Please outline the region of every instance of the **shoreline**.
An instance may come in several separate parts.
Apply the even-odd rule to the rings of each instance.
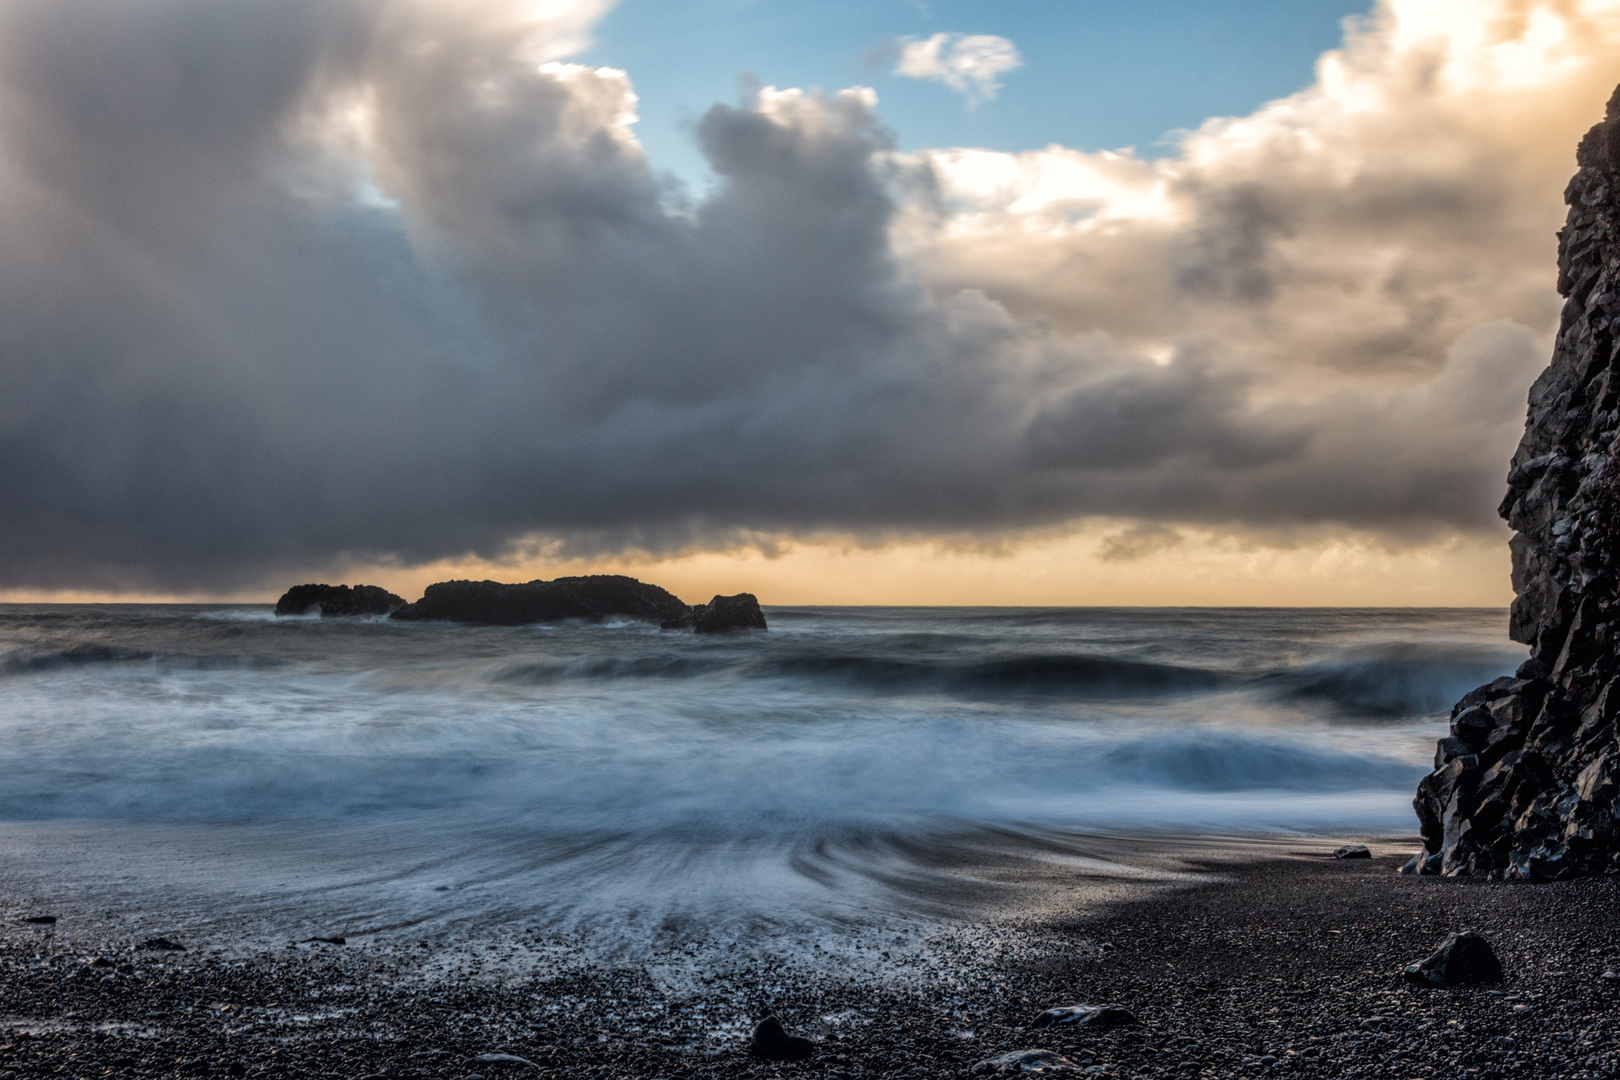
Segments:
[[[866,968],[824,950],[839,931],[802,935],[800,963],[689,944],[649,956],[523,966],[525,957],[567,953],[567,944],[521,926],[417,938],[405,928],[340,945],[233,942],[221,933],[182,952],[131,951],[129,937],[59,929],[46,952],[44,931],[9,919],[0,937],[0,1076],[518,1077],[963,1076],[974,1063],[1009,1050],[1039,1046],[1112,1076],[1216,1077],[1237,1075],[1570,1078],[1616,1074],[1620,982],[1601,977],[1620,964],[1620,943],[1604,931],[1620,922],[1620,879],[1525,886],[1398,876],[1411,843],[1373,840],[1373,860],[1330,860],[1332,842],[1180,842],[1176,859],[1199,876],[1126,889],[1082,907],[1053,900],[1052,882],[1084,871],[1060,861],[1036,870],[991,862],[980,876],[1014,886],[1027,900],[1003,904],[979,922],[942,920],[932,940],[889,942],[883,926],[849,929],[845,944],[884,954]],[[1425,990],[1403,983],[1398,971],[1455,929],[1477,929],[1495,946],[1507,973],[1501,986],[1459,991]],[[816,1057],[801,1063],[757,1063],[745,1053],[749,1025],[769,1012],[818,1044]],[[1103,1033],[1028,1027],[1041,1009],[1084,1002],[1131,1009],[1142,1025]],[[499,1052],[524,1058],[539,1068],[473,1060]],[[9,913],[23,898],[0,896]]]

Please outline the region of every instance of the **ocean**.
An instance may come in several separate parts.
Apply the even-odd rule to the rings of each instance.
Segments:
[[[0,605],[0,881],[12,897],[106,912],[159,910],[185,926],[341,927],[351,934],[508,922],[624,941],[718,926],[783,925],[943,906],[989,879],[963,875],[961,851],[1012,851],[1064,870],[1120,877],[1171,874],[1117,855],[1170,837],[1415,836],[1411,797],[1460,694],[1515,667],[1526,651],[1506,640],[1502,610],[766,608],[769,632],[705,637],[633,623],[502,628],[362,620],[279,619],[260,606]]]

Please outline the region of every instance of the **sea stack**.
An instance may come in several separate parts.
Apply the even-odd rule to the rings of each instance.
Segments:
[[[621,575],[591,575],[516,583],[458,580],[429,584],[421,599],[396,611],[391,618],[406,621],[437,620],[472,624],[513,626],[573,620],[591,622],[617,617],[659,622],[682,615],[689,610],[687,605],[663,588]]]
[[[1620,314],[1620,92],[1617,88],[1603,122],[1592,128],[1578,147],[1578,171],[1566,190],[1567,224],[1559,235],[1559,291],[1566,299],[1552,361],[1530,388],[1527,428],[1511,463],[1501,514],[1516,532],[1511,542],[1514,593],[1509,634],[1533,650],[1514,678],[1501,678],[1466,695],[1453,710],[1450,735],[1438,744],[1434,771],[1421,782],[1415,802],[1426,851],[1407,865],[1410,871],[1541,881],[1620,871],[1620,826],[1616,820],[1620,757],[1616,721],[1620,714],[1620,572],[1620,370],[1614,349]]]
[[[516,583],[457,580],[428,585],[422,598],[393,612],[391,618],[403,621],[434,620],[474,624],[511,626],[564,621],[596,622],[613,617],[655,622],[666,629],[689,629],[699,633],[715,633],[738,629],[766,629],[766,621],[753,594],[713,598],[709,604],[690,607],[663,588],[621,575],[591,575]]]
[[[323,584],[294,585],[279,598],[275,611],[276,616],[298,616],[316,613],[323,618],[338,617],[387,616],[406,605],[404,599],[380,587],[362,584],[351,587],[345,584],[335,585]]]

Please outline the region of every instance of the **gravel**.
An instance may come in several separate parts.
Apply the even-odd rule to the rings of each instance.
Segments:
[[[1620,924],[1620,879],[1528,885],[1399,876],[1400,854],[1344,861],[1272,852],[1207,865],[1208,877],[1080,911],[998,919],[974,933],[945,934],[932,954],[908,953],[878,973],[836,963],[737,961],[672,982],[658,965],[633,959],[524,970],[510,958],[552,945],[533,929],[418,941],[407,931],[349,936],[345,947],[186,940],[187,951],[136,950],[131,942],[74,935],[66,917],[52,939],[12,919],[0,931],[0,1080],[16,1077],[542,1077],[966,1077],[972,1065],[1014,1050],[1049,1049],[1093,1077],[1204,1077],[1594,1078],[1620,1075],[1620,979],[1620,945],[1606,930]],[[1406,983],[1401,970],[1460,929],[1483,934],[1503,963],[1504,980],[1494,986],[1447,990]],[[804,1062],[762,1062],[748,1056],[749,1031],[766,1014],[816,1043],[817,1055]],[[1140,1024],[1105,1030],[1032,1024],[1043,1009],[1087,1001],[1130,1010]]]

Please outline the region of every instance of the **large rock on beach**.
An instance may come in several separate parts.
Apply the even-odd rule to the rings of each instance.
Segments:
[[[814,1043],[805,1038],[788,1034],[779,1020],[774,1016],[768,1016],[758,1023],[753,1031],[749,1048],[751,1054],[764,1060],[777,1061],[795,1061],[809,1059],[815,1052]]]
[[[596,622],[608,618],[629,618],[660,623],[689,616],[689,607],[665,589],[623,575],[594,575],[508,584],[491,581],[456,580],[429,585],[421,599],[394,612],[391,618],[403,620],[438,620],[473,624],[510,626],[573,620]]]
[[[380,587],[369,585],[357,585],[301,584],[288,589],[278,600],[275,611],[276,616],[300,616],[314,613],[324,617],[387,616],[404,607],[406,602],[403,598]]]
[[[1620,326],[1620,92],[1617,88],[1603,122],[1590,129],[1577,150],[1578,170],[1564,194],[1570,211],[1559,237],[1558,290],[1566,298],[1552,360],[1530,388],[1527,426],[1507,475],[1507,493],[1498,510],[1516,532],[1510,543],[1514,598],[1509,628],[1512,638],[1531,647],[1532,654],[1516,673],[1469,692],[1452,710],[1450,733],[1438,743],[1434,771],[1420,783],[1415,803],[1426,851],[1408,866],[1418,872],[1542,881],[1620,871],[1620,726],[1620,656],[1614,647],[1620,632],[1620,369],[1615,339]]]
[[[1465,931],[1448,935],[1433,954],[1421,961],[1407,966],[1403,974],[1408,981],[1423,985],[1451,988],[1493,984],[1501,981],[1503,977],[1501,964],[1485,938],[1474,932]]]

